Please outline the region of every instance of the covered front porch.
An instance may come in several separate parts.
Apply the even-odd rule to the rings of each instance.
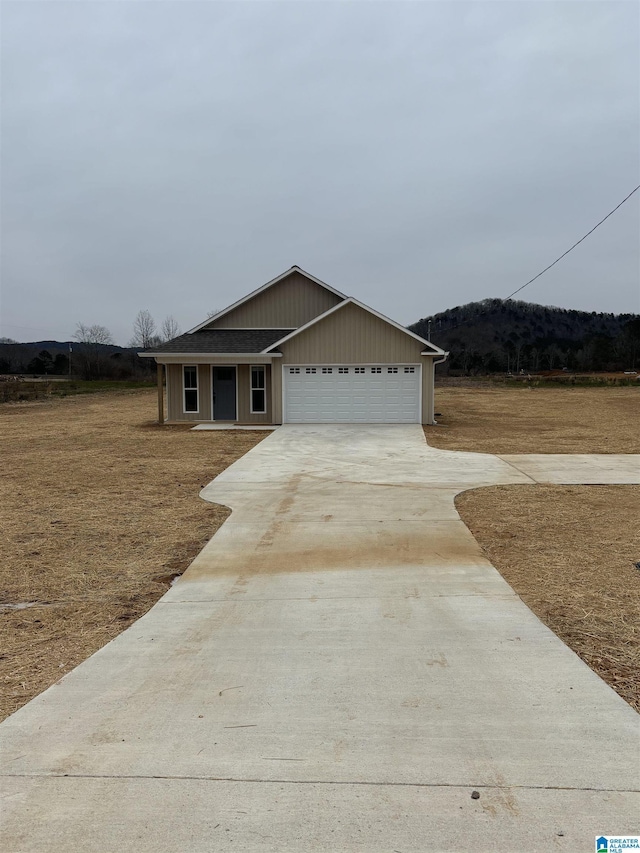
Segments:
[[[233,425],[270,425],[280,423],[274,417],[274,412],[280,413],[274,401],[275,390],[273,378],[279,371],[274,372],[272,363],[273,355],[241,358],[218,358],[209,360],[177,361],[157,361],[158,423],[183,423]]]

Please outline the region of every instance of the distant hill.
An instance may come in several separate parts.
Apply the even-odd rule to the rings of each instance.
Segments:
[[[636,368],[640,362],[640,315],[585,312],[519,301],[494,298],[459,306],[420,320],[408,327],[424,338],[429,334],[432,342],[450,352],[449,369],[455,372],[470,373],[568,368],[579,370],[620,370]]]
[[[465,304],[422,319],[408,328],[451,353],[444,369],[456,373],[482,373],[534,371],[567,367],[582,371],[640,369],[640,315],[587,312],[495,298]],[[113,345],[85,345],[72,342],[72,370],[88,378],[129,378],[155,368],[153,361],[137,357],[138,348],[126,348]],[[0,342],[0,373],[68,373],[69,342],[38,341],[29,343]]]
[[[69,371],[69,357],[73,375],[88,379],[101,378],[127,379],[149,372],[150,366],[146,363],[151,361],[138,358],[137,353],[140,348],[126,348],[114,345],[51,341],[20,342],[3,340],[0,344],[0,374],[68,375]]]

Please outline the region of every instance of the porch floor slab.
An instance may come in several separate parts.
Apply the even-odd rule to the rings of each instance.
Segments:
[[[272,431],[278,429],[278,425],[264,425],[260,424],[252,425],[242,425],[227,423],[222,424],[212,423],[208,424],[204,423],[193,426],[193,430],[204,430],[208,431],[215,430],[240,430],[263,431]]]

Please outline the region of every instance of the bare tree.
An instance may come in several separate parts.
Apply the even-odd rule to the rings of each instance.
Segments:
[[[155,334],[156,330],[156,324],[149,310],[145,309],[138,312],[135,319],[133,328],[134,332],[133,336],[130,342],[130,347],[139,347],[145,349],[153,346],[160,342],[160,338]]]
[[[553,343],[546,347],[543,353],[543,357],[547,362],[549,370],[553,370],[556,364],[563,354],[561,349],[557,345]]]
[[[99,325],[95,325],[87,326],[82,323],[78,323],[73,338],[80,343],[96,345],[113,345],[114,341],[110,332],[106,327]]]
[[[180,334],[180,328],[174,317],[170,315],[171,316],[166,317],[161,326],[161,335],[162,343],[171,340]]]
[[[100,379],[109,375],[109,357],[101,347],[114,345],[114,341],[110,332],[106,327],[99,325],[88,326],[82,323],[78,323],[73,337],[80,344],[73,356],[71,356],[72,351],[70,346],[70,357],[72,362],[69,370],[87,380]]]

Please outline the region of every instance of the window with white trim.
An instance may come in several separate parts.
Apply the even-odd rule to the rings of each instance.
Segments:
[[[334,370],[330,367],[323,367],[322,369],[322,373],[325,374],[331,374],[333,371]]]
[[[405,374],[410,373],[415,373],[415,367],[404,367],[404,372]]]
[[[265,369],[264,365],[255,365],[251,367],[251,413],[257,413],[261,414],[266,413],[266,388]]]
[[[307,367],[304,371],[308,374],[315,374],[316,372],[316,368],[314,367]]]
[[[339,367],[338,369],[338,373],[341,374],[348,374],[349,372],[349,368],[347,367]]]
[[[193,365],[183,365],[183,405],[185,413],[195,413],[199,412],[198,370],[197,366]]]
[[[356,374],[364,374],[366,371],[367,370],[363,367],[355,367],[354,370]]]
[[[394,373],[398,373],[398,368],[396,367],[388,367],[386,371],[390,374]]]
[[[300,372],[300,368],[298,367],[291,367],[293,368],[289,368],[289,373],[292,374],[299,374]]]
[[[374,374],[379,374],[382,372],[382,368],[380,367],[372,367],[371,369],[371,373]]]

